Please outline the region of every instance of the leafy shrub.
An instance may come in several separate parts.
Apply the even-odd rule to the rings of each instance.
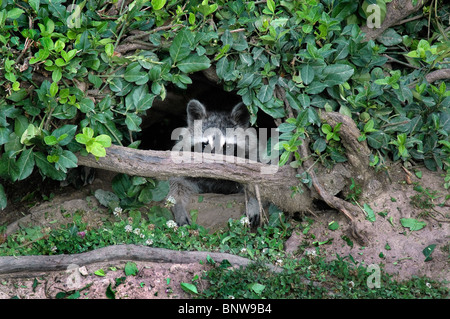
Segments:
[[[240,0],[212,3],[196,1],[135,0],[127,6],[117,7],[112,2],[101,0],[78,1],[74,7],[63,1],[32,0],[23,1],[3,0],[0,5],[0,144],[0,177],[13,182],[26,179],[35,170],[55,180],[64,180],[69,169],[77,166],[76,152],[83,151],[102,157],[110,142],[138,148],[142,117],[156,99],[164,99],[170,85],[185,89],[192,83],[189,74],[214,66],[226,90],[236,90],[251,113],[251,120],[254,124],[260,111],[282,121],[279,147],[282,165],[294,153],[293,167],[302,163],[296,147],[306,133],[312,138],[312,152],[324,162],[334,163],[346,160],[334,128],[323,126],[317,113],[323,111],[338,111],[353,118],[373,151],[372,165],[382,165],[383,159],[423,161],[428,169],[449,168],[450,96],[445,80],[438,84],[428,84],[423,76],[430,71],[448,66],[448,48],[441,44],[437,33],[428,41],[418,38],[426,23],[425,18],[388,31],[380,38],[380,43],[365,41],[359,27],[366,17],[367,3],[327,0],[247,2]],[[388,69],[386,53],[407,61],[415,69]],[[7,205],[4,189],[0,183],[0,207]],[[449,4],[440,6],[438,16],[448,15]],[[398,45],[408,54],[397,53]],[[385,9],[385,1],[375,1],[379,5]]]

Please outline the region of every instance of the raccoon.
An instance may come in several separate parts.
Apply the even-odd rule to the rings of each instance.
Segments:
[[[197,152],[204,152],[227,155],[231,155],[248,158],[253,154],[257,154],[256,132],[250,129],[245,131],[246,137],[244,137],[245,141],[238,141],[238,137],[227,134],[227,129],[245,129],[249,128],[250,116],[245,105],[241,102],[234,106],[230,113],[217,111],[208,110],[202,103],[197,100],[190,100],[187,105],[187,128],[191,134],[191,143],[192,151]],[[171,209],[175,219],[178,225],[190,224],[190,220],[186,208],[190,195],[194,194],[209,193],[232,194],[244,192],[244,187],[239,183],[233,181],[208,178],[184,177],[170,178],[170,190],[168,196],[174,198],[174,204]],[[257,198],[250,194],[247,204],[247,216],[252,227],[258,226],[260,222],[260,208]],[[200,123],[201,127],[201,132],[200,136],[193,131],[197,128],[194,127]]]

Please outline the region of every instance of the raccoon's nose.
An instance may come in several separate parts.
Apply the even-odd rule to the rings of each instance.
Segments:
[[[204,151],[206,146],[209,145],[209,142],[202,142],[202,151]]]

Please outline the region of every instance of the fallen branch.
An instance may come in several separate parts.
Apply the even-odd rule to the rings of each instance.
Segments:
[[[257,162],[248,161],[244,162],[241,158],[231,157],[226,157],[222,160],[213,154],[165,151],[141,150],[113,145],[107,149],[107,155],[97,160],[92,155],[84,156],[78,156],[78,164],[85,166],[102,169],[135,176],[150,177],[156,177],[162,180],[177,176],[203,177],[230,180],[245,184],[259,184],[265,186],[273,185],[275,187],[279,187],[286,184],[286,181],[295,180],[294,173],[290,167],[276,167]],[[176,163],[173,159],[174,157],[179,158],[183,156],[185,161],[181,163]],[[261,174],[262,171],[268,171],[276,169],[275,174]]]
[[[157,248],[133,245],[114,245],[79,254],[46,256],[42,255],[34,256],[12,256],[0,257],[0,274],[6,274],[22,272],[31,272],[54,271],[67,270],[70,265],[75,265],[82,266],[100,262],[104,262],[126,260],[147,262],[168,263],[196,263],[202,260],[206,260],[208,255],[216,262],[227,260],[234,266],[241,266],[245,267],[254,262],[246,258],[226,253],[211,252],[203,251],[179,251]],[[272,271],[281,273],[282,269],[270,264],[265,265]]]
[[[413,1],[409,0],[394,0],[386,5],[386,13],[385,18],[379,28],[370,28],[364,25],[360,30],[365,33],[365,38],[367,41],[374,40],[379,36],[387,29],[392,26],[396,25],[407,17],[411,14],[419,10],[429,0],[419,0],[416,5],[413,5]]]
[[[439,80],[445,79],[449,79],[450,77],[450,69],[438,69],[440,70],[433,71],[426,75],[426,79],[428,83],[432,83]]]

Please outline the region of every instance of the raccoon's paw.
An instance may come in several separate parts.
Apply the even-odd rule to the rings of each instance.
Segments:
[[[260,224],[260,207],[258,202],[256,198],[252,197],[251,196],[248,202],[247,213],[247,214],[250,224],[251,227],[254,228],[258,227]]]
[[[190,220],[186,211],[183,206],[179,204],[175,204],[175,205],[172,210],[175,220],[178,225],[178,226],[189,225],[190,225]]]
[[[190,221],[188,217],[186,216],[184,216],[178,219],[176,219],[176,221],[178,225],[179,226],[190,225]]]
[[[250,225],[253,228],[257,228],[260,224],[260,216],[259,211],[256,213],[252,214],[248,214],[248,217]]]

